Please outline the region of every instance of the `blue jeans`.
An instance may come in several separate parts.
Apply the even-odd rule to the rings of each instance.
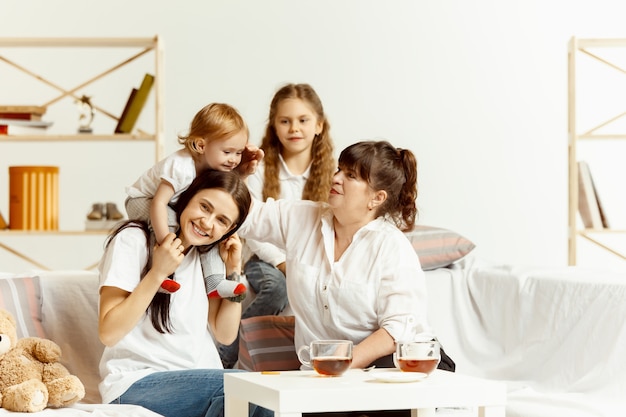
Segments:
[[[224,417],[224,372],[239,372],[235,370],[205,369],[195,369],[193,370],[167,371],[154,373],[143,378],[135,383],[123,394],[111,404],[132,404],[142,406],[166,417]],[[273,417],[273,412],[264,408],[251,405],[249,415],[255,417]]]
[[[254,255],[246,264],[244,268],[244,273],[249,284],[257,296],[242,313],[242,319],[252,317],[267,315],[277,315],[286,307],[288,300],[286,286],[286,280],[284,274],[274,266],[263,261]],[[236,340],[230,345],[220,345],[218,348],[224,367],[228,369],[233,367],[238,360],[239,344],[239,335]]]

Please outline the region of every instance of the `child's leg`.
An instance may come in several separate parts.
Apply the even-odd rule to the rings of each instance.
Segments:
[[[129,220],[141,220],[149,222],[150,220],[150,209],[152,198],[144,197],[128,197],[125,201],[125,206]]]
[[[129,220],[139,220],[146,221],[151,227],[150,208],[153,199],[149,197],[136,197],[134,198],[128,197],[125,202],[125,206]],[[172,207],[168,206],[168,225],[170,232],[175,233],[178,229],[176,214]]]
[[[226,279],[225,265],[219,254],[219,247],[215,246],[209,251],[200,255],[201,264],[203,272],[207,294],[211,298],[216,297],[227,298],[240,296],[245,293],[246,289],[245,285],[240,282]]]

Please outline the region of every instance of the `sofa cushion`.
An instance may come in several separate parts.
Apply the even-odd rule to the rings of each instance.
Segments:
[[[300,366],[294,347],[294,330],[295,318],[291,316],[258,316],[241,320],[239,350],[239,368],[251,371],[262,371],[297,370]]]
[[[57,343],[62,348],[62,356],[61,361],[71,373],[77,376],[85,386],[86,394],[81,403],[101,403],[98,385],[100,381],[99,372],[99,363],[104,347],[98,336],[98,287],[99,283],[98,274],[92,271],[51,271],[39,273],[42,293],[42,322],[50,339]]]
[[[3,308],[10,312],[16,320],[17,324],[17,338],[34,337],[48,338],[42,324],[42,302],[41,295],[40,280],[38,276],[16,276],[14,277],[0,277],[0,308]]]
[[[443,267],[447,267],[463,258],[475,248],[475,244],[463,236],[451,230],[430,226],[418,225],[411,231],[405,233],[419,257],[421,265],[423,270],[432,270]]]

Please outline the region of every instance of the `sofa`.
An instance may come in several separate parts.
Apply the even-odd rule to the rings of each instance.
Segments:
[[[507,382],[506,417],[624,417],[626,411],[626,274],[578,267],[536,267],[503,265],[478,259],[471,254],[474,244],[453,232],[426,227],[408,236],[423,262],[429,294],[429,320],[446,351],[456,361],[456,372]],[[97,337],[98,276],[94,271],[38,271],[24,274],[0,273],[0,305],[18,317],[20,338],[27,335],[47,337],[59,344],[63,352],[63,364],[83,381],[87,394],[80,403],[66,409],[47,409],[35,415],[80,416],[84,415],[153,417],[157,415],[140,407],[100,405],[98,363],[103,347]],[[281,317],[248,319],[243,325],[239,356],[245,370],[294,368],[293,320],[286,311]],[[454,410],[471,415],[474,410]],[[0,417],[8,414],[0,409]]]
[[[16,318],[18,338],[33,336],[47,338],[57,343],[62,349],[62,362],[70,372],[78,377],[85,387],[85,396],[81,402],[70,407],[59,409],[48,408],[38,413],[12,413],[0,408],[0,416],[11,415],[79,417],[85,416],[116,417],[128,416],[135,417],[156,417],[160,415],[138,406],[102,404],[98,389],[99,377],[98,364],[104,347],[99,340],[97,331],[98,279],[97,273],[92,271],[42,271],[23,274],[0,273],[0,307],[8,310]]]

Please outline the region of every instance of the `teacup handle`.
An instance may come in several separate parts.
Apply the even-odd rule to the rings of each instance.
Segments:
[[[397,357],[397,352],[394,352],[392,355],[393,363],[396,368],[400,369],[399,362],[398,364]]]
[[[310,359],[310,347],[305,345],[306,346],[302,346],[298,349],[297,354],[299,361],[304,365],[310,368],[311,368],[311,366],[310,361],[303,358],[303,354],[306,350],[307,354],[307,355]]]

